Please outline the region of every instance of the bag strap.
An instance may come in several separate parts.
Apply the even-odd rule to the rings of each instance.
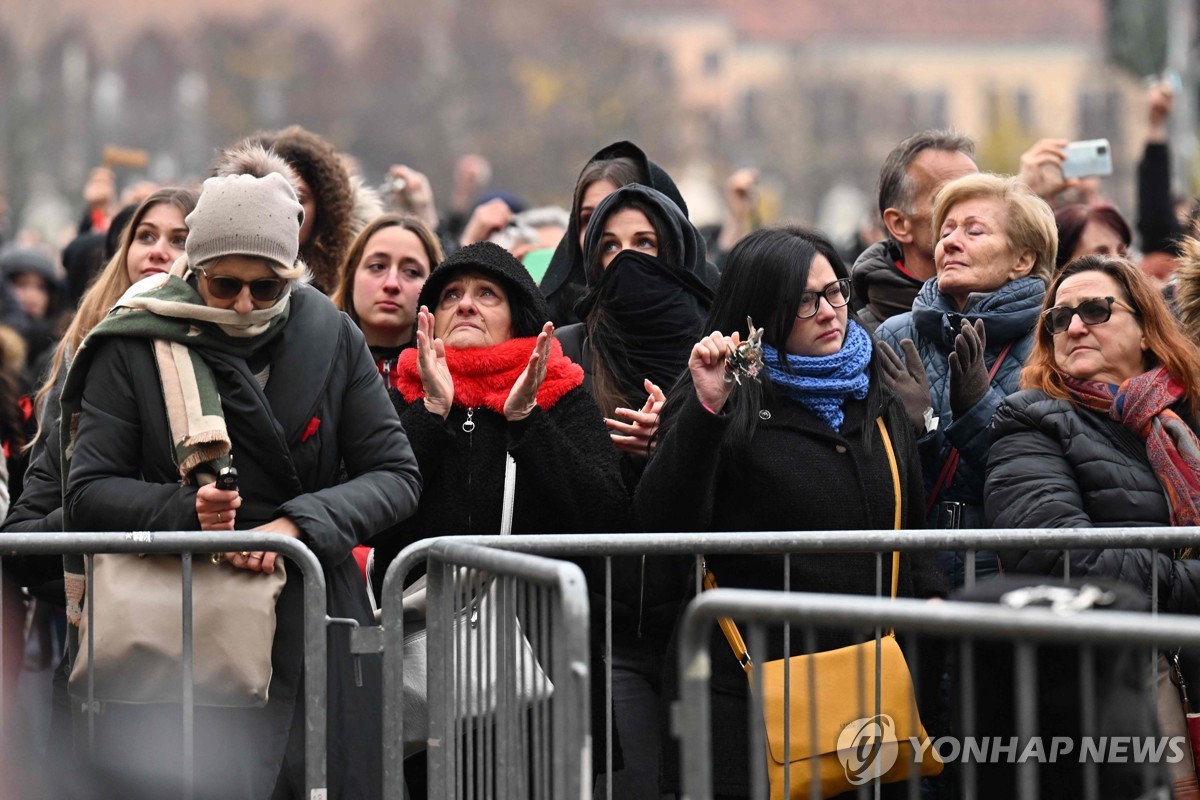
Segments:
[[[959,450],[955,446],[950,452],[939,474],[926,503],[926,517],[931,513],[942,491],[949,487],[953,480],[960,458]],[[1001,350],[989,371],[989,385],[995,377],[999,369],[1011,350],[1014,342],[1010,341]]]
[[[875,420],[881,433],[888,460],[893,483],[894,505],[893,525],[895,530],[900,530],[902,526],[902,490],[897,461],[891,439],[883,420],[880,416]],[[740,631],[731,617],[719,617],[718,623],[738,662],[749,676],[753,671],[753,663]],[[892,599],[897,598],[900,561],[900,551],[893,551],[890,594]],[[702,557],[703,586],[706,591],[718,588],[714,574],[707,567],[706,562]],[[894,629],[889,629],[887,636],[894,634]]]
[[[500,535],[511,535],[512,527],[515,499],[516,463],[511,453],[506,453],[505,482],[504,481],[502,515]]]

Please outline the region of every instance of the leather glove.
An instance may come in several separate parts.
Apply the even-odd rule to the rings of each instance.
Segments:
[[[955,339],[954,352],[949,354],[949,401],[953,417],[957,420],[968,413],[987,393],[990,383],[988,371],[984,357],[986,342],[983,321],[978,319],[973,325],[964,318],[960,332]]]
[[[907,416],[919,435],[924,433],[926,428],[925,413],[931,406],[931,399],[927,377],[919,354],[911,339],[904,339],[899,343],[904,355],[903,359],[885,342],[877,342],[881,356],[880,361],[885,380],[903,404]]]

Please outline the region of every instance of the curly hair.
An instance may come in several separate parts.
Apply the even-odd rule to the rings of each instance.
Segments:
[[[1192,237],[1185,237],[1180,244],[1182,252],[1179,260],[1180,265],[1176,272],[1176,282],[1175,307],[1182,327],[1191,341],[1200,344],[1200,241]]]
[[[300,254],[313,275],[313,284],[326,293],[332,292],[337,284],[338,270],[354,237],[354,199],[349,175],[333,147],[321,137],[297,125],[277,131],[253,133],[246,141],[261,143],[286,160],[308,186],[317,209],[310,240],[301,244]]]

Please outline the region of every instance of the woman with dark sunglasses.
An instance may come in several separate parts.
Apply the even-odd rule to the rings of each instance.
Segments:
[[[901,528],[923,528],[924,508],[916,438],[901,402],[884,383],[879,351],[868,332],[848,316],[849,274],[835,247],[819,233],[800,228],[763,228],[744,237],[729,253],[705,326],[712,332],[693,345],[686,372],[667,397],[656,447],[637,489],[634,509],[646,530],[703,532],[876,530],[894,528],[899,503]],[[876,560],[873,554],[813,553],[789,558],[773,555],[709,555],[706,563],[722,587],[779,590],[788,579],[791,590],[876,595]],[[746,797],[751,763],[745,731],[750,682],[725,638],[715,626],[710,640],[713,735],[715,797]],[[905,552],[900,558],[897,595],[929,598],[945,591],[933,554]],[[677,742],[664,735],[663,792],[679,791]],[[789,654],[777,628],[767,640],[767,660],[806,652],[802,637],[793,635]],[[851,631],[821,631],[817,647],[824,651],[864,640]],[[924,650],[921,701],[935,697],[939,670]],[[669,701],[677,689],[675,670],[667,670],[663,698]],[[883,586],[890,586],[892,561],[884,558]],[[895,473],[881,426],[895,455]],[[678,663],[671,652],[664,663]]]
[[[71,364],[61,396],[64,527],[77,531],[261,530],[297,538],[312,550],[322,565],[330,615],[367,624],[373,619],[351,548],[414,512],[421,486],[416,460],[358,327],[304,280],[307,268],[298,257],[302,210],[288,165],[259,146],[246,150],[246,172],[208,179],[187,222],[185,253],[171,268],[135,284],[87,336]],[[276,605],[265,707],[197,707],[195,713],[196,797],[295,798],[304,795],[303,585],[291,564]],[[183,770],[179,704],[155,697],[140,705],[106,703],[93,755],[106,796],[147,797],[177,795]],[[351,658],[345,633],[331,631],[328,673],[330,797],[373,797],[380,795],[380,661]],[[264,580],[284,565],[273,551],[217,553],[218,568]],[[68,615],[79,619],[85,578],[68,575]],[[237,659],[200,637],[195,657],[224,663]],[[214,480],[231,466],[238,471],[233,486]]]
[[[1197,413],[1200,400],[1200,351],[1183,333],[1150,277],[1121,256],[1089,255],[1068,263],[1049,288],[1032,352],[1021,378],[1022,391],[1008,397],[995,414],[985,489],[987,522],[1000,528],[1096,528],[1200,526],[1200,440],[1197,436]],[[1000,559],[1005,571],[1059,578],[1068,570],[1072,577],[1107,578],[1131,584],[1162,612],[1193,614],[1200,612],[1200,560],[1194,547],[1159,550],[1113,546],[1094,549],[1001,551]],[[1162,679],[1169,671],[1160,657],[1158,719],[1163,735],[1185,730],[1176,689]],[[1191,761],[1167,767],[1178,798],[1197,785]],[[1195,652],[1182,654],[1180,665],[1188,685],[1200,682]]]
[[[877,330],[889,382],[902,398],[919,439],[925,485],[927,526],[939,528],[984,528],[983,479],[988,454],[990,421],[1003,398],[1017,389],[1018,376],[1031,348],[1046,287],[1054,272],[1057,235],[1051,208],[1020,180],[978,173],[947,182],[934,199],[935,275],[923,285],[910,312],[887,319]],[[946,550],[938,556],[953,587],[964,584],[968,566],[964,553]],[[976,552],[973,568],[977,577],[993,576],[998,568],[994,552]]]
[[[990,525],[1005,528],[1056,528],[1148,526],[1191,526],[1200,524],[1200,442],[1197,438],[1197,412],[1200,399],[1200,350],[1188,340],[1149,279],[1126,259],[1110,256],[1085,256],[1068,264],[1049,289],[1033,349],[1021,378],[1022,391],[1010,396],[996,413],[986,481],[986,514]],[[1153,559],[1158,558],[1159,610],[1200,611],[1200,560],[1140,549],[1071,550],[1071,575],[1101,575],[1131,582],[1150,594]],[[1005,570],[1062,576],[1063,552],[1038,551],[1000,553]]]

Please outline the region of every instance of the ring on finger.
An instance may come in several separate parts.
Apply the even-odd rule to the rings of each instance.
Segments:
[[[251,554],[249,551],[242,551],[238,554],[242,557],[248,559],[250,558]]]
[[[222,512],[216,512],[218,522],[222,522],[224,521]]]

